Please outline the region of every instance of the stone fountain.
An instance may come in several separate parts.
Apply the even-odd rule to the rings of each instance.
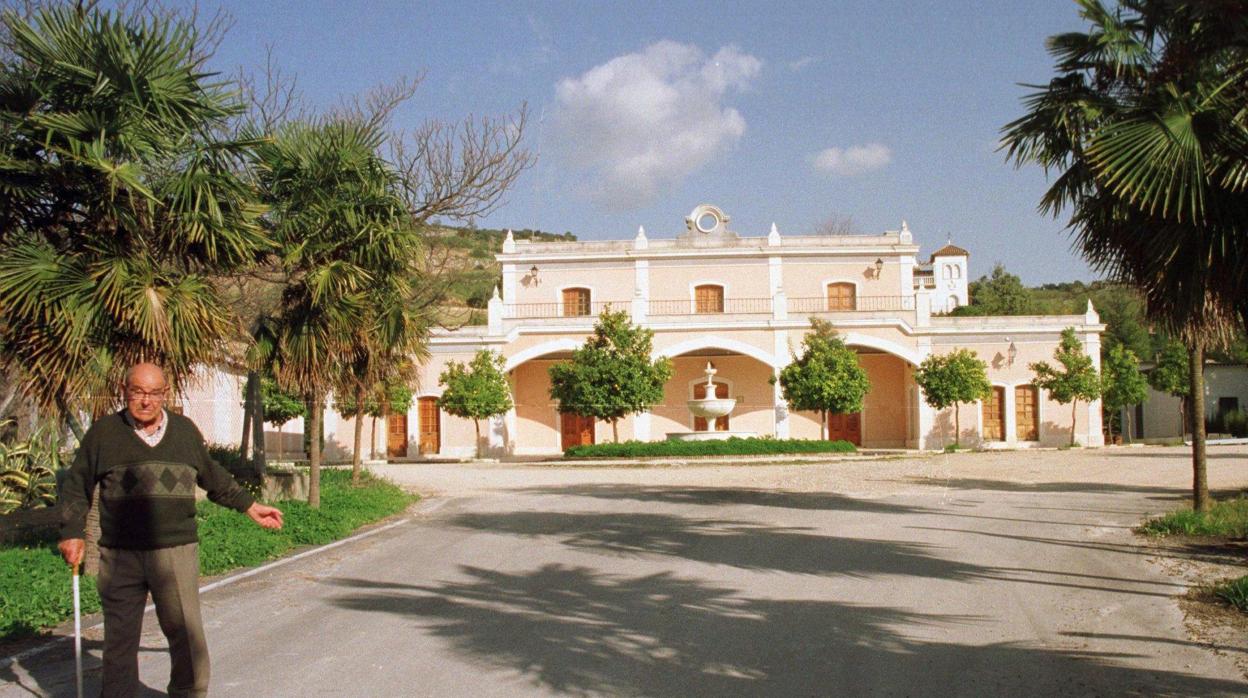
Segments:
[[[705,418],[708,430],[673,433],[668,434],[668,440],[696,441],[701,440],[721,440],[734,437],[741,438],[752,438],[757,436],[755,432],[735,431],[715,431],[718,418],[729,415],[735,407],[737,400],[733,398],[716,398],[713,378],[717,371],[709,361],[704,372],[707,377],[706,388],[706,398],[687,400],[687,407],[694,416]]]

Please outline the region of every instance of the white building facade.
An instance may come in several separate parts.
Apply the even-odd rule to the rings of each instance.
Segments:
[[[699,396],[707,362],[714,364],[717,394],[738,400],[722,428],[781,438],[821,438],[819,415],[788,409],[773,378],[799,353],[812,316],[828,320],[858,356],[872,383],[862,413],[835,417],[828,437],[843,438],[866,448],[938,448],[953,441],[956,428],[964,445],[1019,447],[1068,444],[1073,428],[1077,442],[1090,446],[1103,445],[1100,401],[1080,405],[1072,424],[1070,406],[1060,406],[1035,387],[1028,363],[1052,359],[1062,329],[1073,326],[1099,368],[1101,322],[1093,309],[1078,316],[954,317],[945,313],[967,303],[968,253],[949,244],[922,262],[909,228],[866,236],[782,236],[774,225],[768,235],[747,238],[732,231],[728,214],[714,205],[695,207],[676,236],[651,238],[641,229],[632,240],[567,242],[516,241],[509,236],[497,258],[502,268],[502,285],[489,304],[489,324],[433,334],[430,360],[422,367],[419,396],[409,415],[395,415],[388,426],[390,453],[411,456],[470,456],[477,451],[472,423],[440,412],[438,377],[449,361],[467,361],[482,347],[503,355],[516,407],[484,429],[482,451],[494,455],[551,455],[573,444],[611,440],[610,425],[561,414],[549,394],[548,368],[583,343],[602,309],[627,310],[633,322],[654,331],[654,355],[671,357],[675,370],[662,404],[620,421],[620,438],[649,441],[704,427],[687,411],[686,400]],[[962,408],[958,425],[952,409],[938,411],[927,406],[913,378],[915,368],[928,356],[968,347],[986,362],[994,389],[991,399]]]

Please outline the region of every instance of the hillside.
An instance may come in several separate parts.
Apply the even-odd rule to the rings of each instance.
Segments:
[[[458,226],[434,225],[429,229],[428,238],[432,254],[445,254],[450,262],[450,278],[446,303],[447,317],[451,324],[483,324],[487,321],[483,313],[473,311],[485,309],[495,287],[501,283],[501,269],[493,256],[501,250],[506,234],[506,229],[480,228],[473,226]],[[512,230],[514,238],[541,241],[575,241],[577,237],[570,232],[560,234],[524,228]]]

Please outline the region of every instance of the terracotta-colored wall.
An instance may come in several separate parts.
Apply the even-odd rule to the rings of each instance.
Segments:
[[[700,258],[696,260],[679,260],[659,259],[651,260],[649,267],[650,299],[655,300],[691,299],[691,286],[706,283],[724,285],[726,299],[759,299],[771,297],[768,261],[765,257],[736,258]]]
[[[519,270],[516,288],[516,299],[507,302],[526,303],[557,303],[561,301],[561,288],[568,287],[590,288],[592,292],[591,300],[596,303],[607,301],[620,302],[625,310],[634,295],[635,281],[634,265],[628,261],[597,262],[572,260],[567,262],[545,261],[535,263],[539,270],[535,277],[530,272],[531,265]]]

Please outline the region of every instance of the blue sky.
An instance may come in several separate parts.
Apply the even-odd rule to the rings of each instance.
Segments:
[[[898,228],[904,218],[927,254],[950,238],[971,252],[972,276],[986,274],[997,261],[1031,284],[1096,277],[1071,249],[1064,225],[1035,211],[1047,179],[1037,167],[1016,170],[996,148],[1000,127],[1021,114],[1022,83],[1044,83],[1053,73],[1043,42],[1050,34],[1082,28],[1074,3],[1067,0],[1012,2],[539,2],[273,2],[220,2],[236,21],[213,61],[220,71],[260,70],[269,45],[278,66],[294,75],[311,104],[323,107],[397,77],[425,74],[421,90],[397,115],[398,126],[415,127],[426,119],[456,120],[468,115],[502,115],[527,102],[532,116],[526,143],[540,159],[483,225],[574,232],[583,239],[629,239],[642,224],[652,238],[679,234],[685,215],[699,203],[716,203],[732,217],[732,228],[744,235],[764,235],[774,220],[783,235],[808,233],[831,216],[851,217],[864,234]],[[201,11],[215,9],[213,0],[200,0]]]

